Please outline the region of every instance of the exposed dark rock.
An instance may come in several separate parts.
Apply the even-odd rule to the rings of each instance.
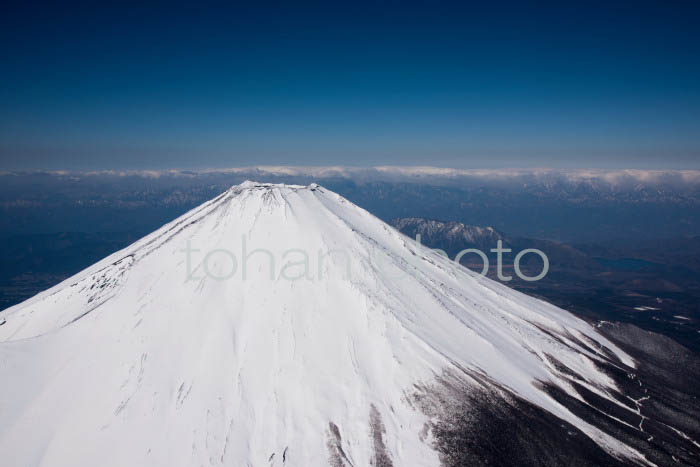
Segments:
[[[616,382],[619,392],[594,387],[551,355],[545,357],[550,364],[569,380],[570,385],[580,397],[574,397],[552,383],[541,383],[544,390],[561,405],[586,422],[639,452],[650,462],[660,466],[700,466],[700,404],[699,400],[700,360],[691,352],[666,337],[645,331],[630,325],[612,323],[600,327],[602,332],[636,360],[637,368],[627,367],[597,342],[580,342],[585,349],[598,349],[598,355],[607,357],[595,364]],[[460,370],[445,373],[431,385],[417,388],[410,400],[431,419],[424,438],[431,439],[445,467],[494,465],[499,466],[603,466],[636,465],[634,460],[616,458],[571,424],[526,401],[482,375]]]
[[[430,428],[434,441],[434,447],[439,451],[442,465],[446,467],[483,466],[619,466],[624,464],[607,453],[587,436],[572,425],[508,392],[484,382],[470,382],[458,375],[450,374],[442,376],[434,386],[422,388],[415,396],[414,401],[432,420]]]
[[[327,446],[329,454],[329,465],[332,467],[353,467],[352,463],[348,458],[342,447],[342,440],[340,431],[335,423],[329,421],[329,429],[327,435]]]
[[[371,465],[378,467],[394,467],[386,447],[384,438],[386,431],[379,412],[375,406],[371,404],[370,413],[370,426],[373,444],[374,455]]]

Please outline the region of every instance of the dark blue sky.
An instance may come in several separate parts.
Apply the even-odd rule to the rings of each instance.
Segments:
[[[486,2],[480,6],[440,2],[407,2],[288,4],[161,4],[156,7],[92,4],[28,5],[4,8],[0,15],[1,60],[0,85],[0,169],[36,168],[99,169],[111,168],[218,167],[267,164],[358,165],[397,164],[466,167],[589,167],[700,168],[700,7],[639,2],[562,4]]]

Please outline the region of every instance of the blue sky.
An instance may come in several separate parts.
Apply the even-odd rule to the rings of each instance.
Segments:
[[[350,165],[406,164],[459,167],[531,167],[700,168],[700,7],[648,3],[514,4],[493,2],[482,6],[442,2],[399,2],[248,5],[223,2],[203,5],[169,3],[158,6],[74,4],[4,7],[0,27],[2,70],[0,81],[0,169],[198,168],[269,164]]]

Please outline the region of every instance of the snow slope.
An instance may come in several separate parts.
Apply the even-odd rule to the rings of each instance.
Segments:
[[[315,184],[309,187],[247,183],[237,186],[49,290],[2,313],[5,322],[0,329],[0,454],[16,466],[328,465],[440,465],[440,456],[433,446],[429,415],[415,404],[412,395],[420,387],[430,387],[445,373],[459,375],[469,387],[484,379],[576,426],[613,456],[628,462],[646,462],[640,453],[574,415],[547,394],[542,383],[553,385],[578,398],[571,386],[572,378],[618,406],[615,383],[594,362],[614,359],[633,367],[635,362],[587,323],[560,309],[479,276],[425,249],[351,202]],[[308,269],[300,262],[308,254]]]

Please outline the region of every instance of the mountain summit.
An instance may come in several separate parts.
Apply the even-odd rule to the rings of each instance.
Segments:
[[[319,185],[299,186],[246,182],[229,190],[49,290],[3,312],[0,330],[0,453],[17,466],[175,466],[182,465],[277,466],[590,465],[652,464],[682,456],[682,450],[655,446],[647,438],[681,437],[669,428],[664,436],[643,410],[649,398],[645,381],[638,378],[636,358],[597,328],[556,307],[482,277],[422,247],[356,205]],[[673,429],[685,435],[688,453],[694,441],[675,425]]]

